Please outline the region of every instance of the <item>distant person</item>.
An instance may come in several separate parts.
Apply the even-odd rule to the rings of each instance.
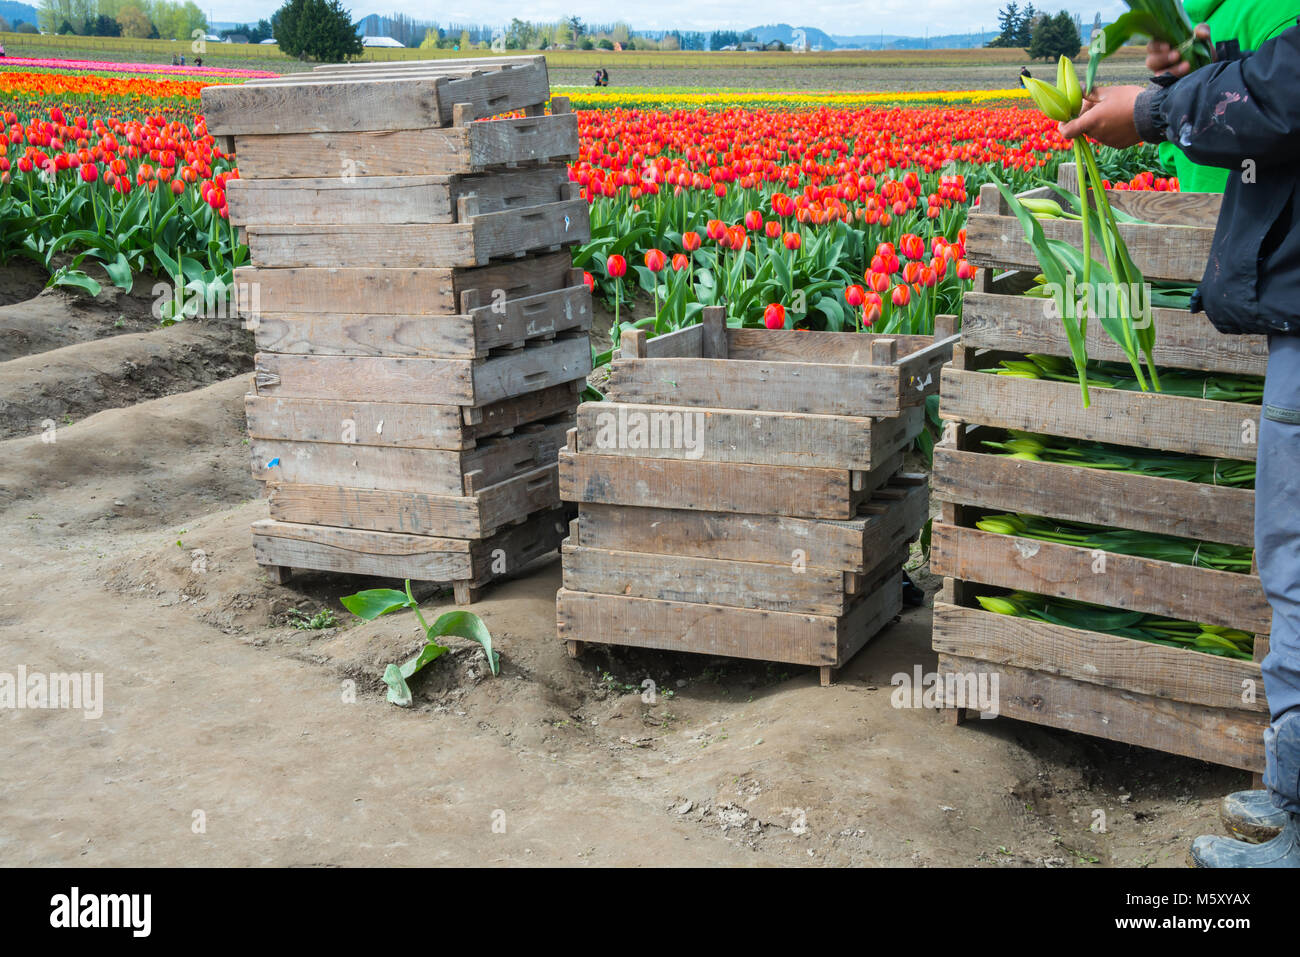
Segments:
[[[1023,78],[1032,78],[1032,75],[1030,71],[1027,67],[1022,67],[1019,75]]]
[[[607,70],[602,67],[600,71],[601,79],[600,85],[606,88],[609,84],[609,76]]]
[[[182,53],[179,58],[179,66],[185,66],[185,57]]]
[[[174,52],[171,57],[171,66],[175,66],[179,65],[177,56]]]
[[[196,67],[202,67],[202,57],[195,57],[195,63]]]
[[[602,79],[601,72],[599,69],[593,73],[593,85],[597,87],[602,86]]]

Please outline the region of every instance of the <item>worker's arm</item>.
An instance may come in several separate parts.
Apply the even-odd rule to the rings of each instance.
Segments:
[[[1141,140],[1158,143],[1167,139],[1178,144],[1193,162],[1209,166],[1236,168],[1243,159],[1256,159],[1261,165],[1292,160],[1300,143],[1300,28],[1293,27],[1247,56],[1211,64],[1174,82],[1170,76],[1158,77],[1153,87],[1109,87],[1096,90],[1079,118],[1061,127],[1067,139],[1086,134],[1112,146],[1129,146]]]

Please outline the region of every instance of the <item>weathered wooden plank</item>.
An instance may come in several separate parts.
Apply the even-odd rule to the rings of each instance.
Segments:
[[[1108,202],[1115,209],[1154,224],[1214,227],[1218,220],[1223,198],[1221,193],[1198,193],[1108,189],[1106,193]],[[1062,163],[1058,169],[1058,186],[1074,194],[1078,195],[1078,180],[1076,163]],[[1000,211],[1004,213],[1010,212],[999,195]],[[1052,198],[1059,198],[1053,193]]]
[[[840,569],[709,559],[612,550],[568,544],[562,548],[563,588],[576,591],[787,612],[832,615],[842,614],[853,595],[846,595],[846,573]]]
[[[590,370],[590,350],[586,336],[534,345],[510,354],[481,359],[395,358],[360,356],[327,356],[257,353],[255,380],[258,395],[334,400],[420,403],[473,406],[483,405],[585,377]]]
[[[703,331],[703,327],[699,325],[691,325],[646,341],[646,358],[681,358],[690,357],[699,358],[701,354]]]
[[[311,313],[284,314],[263,312],[253,326],[259,351],[298,354],[410,357],[473,358],[487,356],[490,350],[565,331],[584,331],[590,328],[592,313],[590,294],[584,284],[551,292],[479,306],[460,314],[444,316],[406,315],[358,315]]]
[[[728,511],[809,518],[850,519],[875,490],[886,483],[901,465],[901,455],[887,461],[878,470],[862,475],[861,489],[854,489],[850,470],[841,470],[616,456],[560,451],[561,497],[568,501],[634,506]]]
[[[341,268],[370,267],[391,269],[484,266],[491,260],[554,246],[584,242],[590,237],[589,210],[587,202],[580,199],[486,213],[453,223],[388,225],[360,222],[336,225],[251,225],[246,229],[251,259],[256,267],[303,268],[332,264]]]
[[[267,486],[271,517],[279,521],[421,535],[471,539],[483,539],[498,529],[534,512],[559,506],[556,465],[534,470],[483,490],[474,496],[453,496],[327,486],[272,484]]]
[[[992,613],[938,601],[935,605],[933,646],[936,651],[992,663],[1048,673],[1080,681],[1149,696],[1218,708],[1269,713],[1262,692],[1254,703],[1242,701],[1243,682],[1251,681],[1262,690],[1262,677],[1258,663],[1237,660],[1110,635]]]
[[[1252,633],[1269,632],[1272,616],[1258,576],[1221,571],[959,527],[936,521],[931,530],[931,573],[966,581],[1160,615],[1172,618],[1238,628]]]
[[[557,451],[572,420],[563,420],[523,427],[526,431],[481,442],[476,448],[462,451],[397,448],[355,444],[323,443],[285,439],[254,439],[250,449],[253,477],[260,481],[305,485],[335,485],[353,488],[419,492],[458,496],[501,482],[520,473],[555,463]],[[465,479],[473,474],[472,484]]]
[[[970,348],[1070,356],[1069,345],[1060,319],[1047,313],[1048,300],[968,291],[963,298],[962,344]],[[1263,376],[1266,372],[1268,353],[1266,336],[1228,336],[1218,333],[1203,315],[1193,315],[1183,310],[1153,309],[1156,340],[1153,356],[1160,367]],[[1127,361],[1125,354],[1097,322],[1091,322],[1088,333],[1088,358],[1110,361]]]
[[[211,135],[419,129],[446,126],[452,122],[454,104],[470,104],[476,117],[487,117],[545,103],[550,94],[545,62],[536,58],[507,69],[503,63],[479,75],[440,76],[424,71],[411,76],[387,76],[313,79],[308,77],[299,82],[214,86],[203,88],[203,109]]]
[[[924,476],[904,476],[877,492],[856,518],[841,522],[780,516],[649,507],[633,507],[584,503],[579,508],[578,540],[575,544],[620,551],[651,552],[662,555],[783,564],[799,562],[863,574],[880,554],[887,554],[916,536],[928,517],[928,495]]]
[[[240,135],[235,138],[240,175],[254,180],[295,177],[392,176],[440,174],[470,174],[512,163],[542,162],[575,159],[579,148],[576,114],[480,121],[464,126],[439,129],[257,135]]]
[[[898,358],[935,345],[932,336],[883,336],[871,333],[845,333],[791,330],[772,330],[728,327],[726,331],[727,345],[726,358],[745,361],[792,362],[863,366],[877,364],[872,361],[872,345],[883,338],[895,341]]]
[[[1212,227],[1118,223],[1119,231],[1126,243],[1132,260],[1147,280],[1167,280],[1191,283],[1199,282],[1204,274],[1214,231]],[[992,215],[982,210],[982,205],[968,217],[966,247],[968,260],[978,267],[1040,271],[1037,258],[1018,221],[1011,215]],[[1046,238],[1064,241],[1079,249],[1082,245],[1081,225],[1078,221],[1061,220],[1039,220]],[[1105,262],[1105,254],[1094,236],[1093,255],[1097,261]]]
[[[855,416],[891,416],[899,414],[905,402],[913,404],[903,392],[901,376],[897,366],[861,366],[795,362],[738,361],[731,359],[614,359],[606,395],[611,401],[664,405]]]
[[[469,269],[435,268],[405,268],[395,269],[322,267],[275,269],[242,267],[234,272],[238,290],[255,304],[250,318],[263,314],[453,315],[461,313],[463,293],[479,289],[485,303],[529,297],[571,286],[572,258],[566,250]]]
[[[297,524],[264,519],[252,526],[255,557],[259,564],[289,568],[434,582],[465,582],[476,586],[517,573],[545,554],[554,552],[561,543],[568,511],[562,507],[536,513],[524,523],[501,530],[487,539],[476,541]]]
[[[950,368],[943,369],[940,413],[947,419],[1129,446],[1248,461],[1255,460],[1260,406],[1198,399],[1150,392],[1144,393],[1090,387],[1091,407],[1083,409],[1078,384],[1027,379]]]
[[[341,224],[359,221],[374,224],[434,224],[455,222],[459,198],[473,193],[480,214],[557,202],[567,198],[569,180],[565,168],[559,164],[501,171],[489,176],[454,177],[445,175],[375,176],[337,175],[319,178],[235,179],[228,182],[227,192],[231,221],[241,225],[286,225]]]
[[[1145,696],[1044,673],[986,663],[945,654],[939,654],[939,673],[959,675],[993,671],[998,675],[999,715],[1252,771],[1262,770],[1264,761],[1262,738],[1267,719],[1252,712],[1228,710]]]
[[[581,592],[562,587],[557,596],[557,629],[560,639],[734,657],[824,667],[840,667],[860,647],[894,617],[901,602],[901,579],[896,575],[858,601],[846,616],[835,617]]]
[[[934,453],[933,491],[935,496],[968,505],[1215,542],[1254,546],[1254,491],[1043,462],[1034,462],[976,452],[960,451],[939,446]]]
[[[420,405],[398,402],[366,402],[308,399],[247,395],[245,401],[250,438],[256,439],[293,439],[306,442],[327,442],[394,448],[462,450],[474,448],[481,438],[575,409],[577,398],[569,383],[495,403],[477,411],[485,413],[480,424],[465,423],[460,405]]]
[[[581,405],[578,417],[578,451],[599,454],[708,461],[869,470],[906,449],[923,427],[923,409],[916,407],[893,419],[740,411],[604,402]]]

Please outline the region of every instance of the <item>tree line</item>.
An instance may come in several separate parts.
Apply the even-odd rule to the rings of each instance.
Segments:
[[[1083,43],[1079,18],[1062,9],[1054,16],[1044,11],[1036,10],[1031,3],[1022,8],[1012,0],[998,14],[999,34],[985,46],[1001,48],[1023,48],[1031,59],[1057,60],[1062,54],[1072,58],[1078,55]]]

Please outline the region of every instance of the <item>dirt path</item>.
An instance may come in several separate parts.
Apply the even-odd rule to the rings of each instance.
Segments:
[[[241,408],[247,375],[192,391],[101,411],[60,429],[54,443],[28,433],[0,444],[0,671],[103,673],[105,707],[98,721],[72,711],[0,710],[0,860],[7,864],[739,864],[1006,865],[1181,864],[1189,837],[1215,826],[1217,795],[1246,782],[1243,774],[1002,720],[950,728],[935,712],[892,707],[890,676],[933,667],[927,611],[912,611],[857,657],[836,687],[821,689],[812,670],[660,653],[594,651],[579,661],[566,659],[553,631],[557,559],[491,591],[477,607],[503,652],[503,672],[492,678],[477,646],[463,642],[416,681],[416,707],[401,711],[382,700],[381,670],[418,648],[418,633],[406,615],[359,623],[340,609],[336,598],[370,582],[307,574],[287,588],[272,584],[253,561],[247,526],[266,512],[247,467]],[[339,627],[301,631],[287,624],[291,608],[310,616],[327,607],[338,613]],[[450,595],[434,595],[425,615],[450,607]],[[1090,831],[1097,809],[1105,813],[1107,833]],[[641,699],[646,678],[656,685],[654,701]]]

